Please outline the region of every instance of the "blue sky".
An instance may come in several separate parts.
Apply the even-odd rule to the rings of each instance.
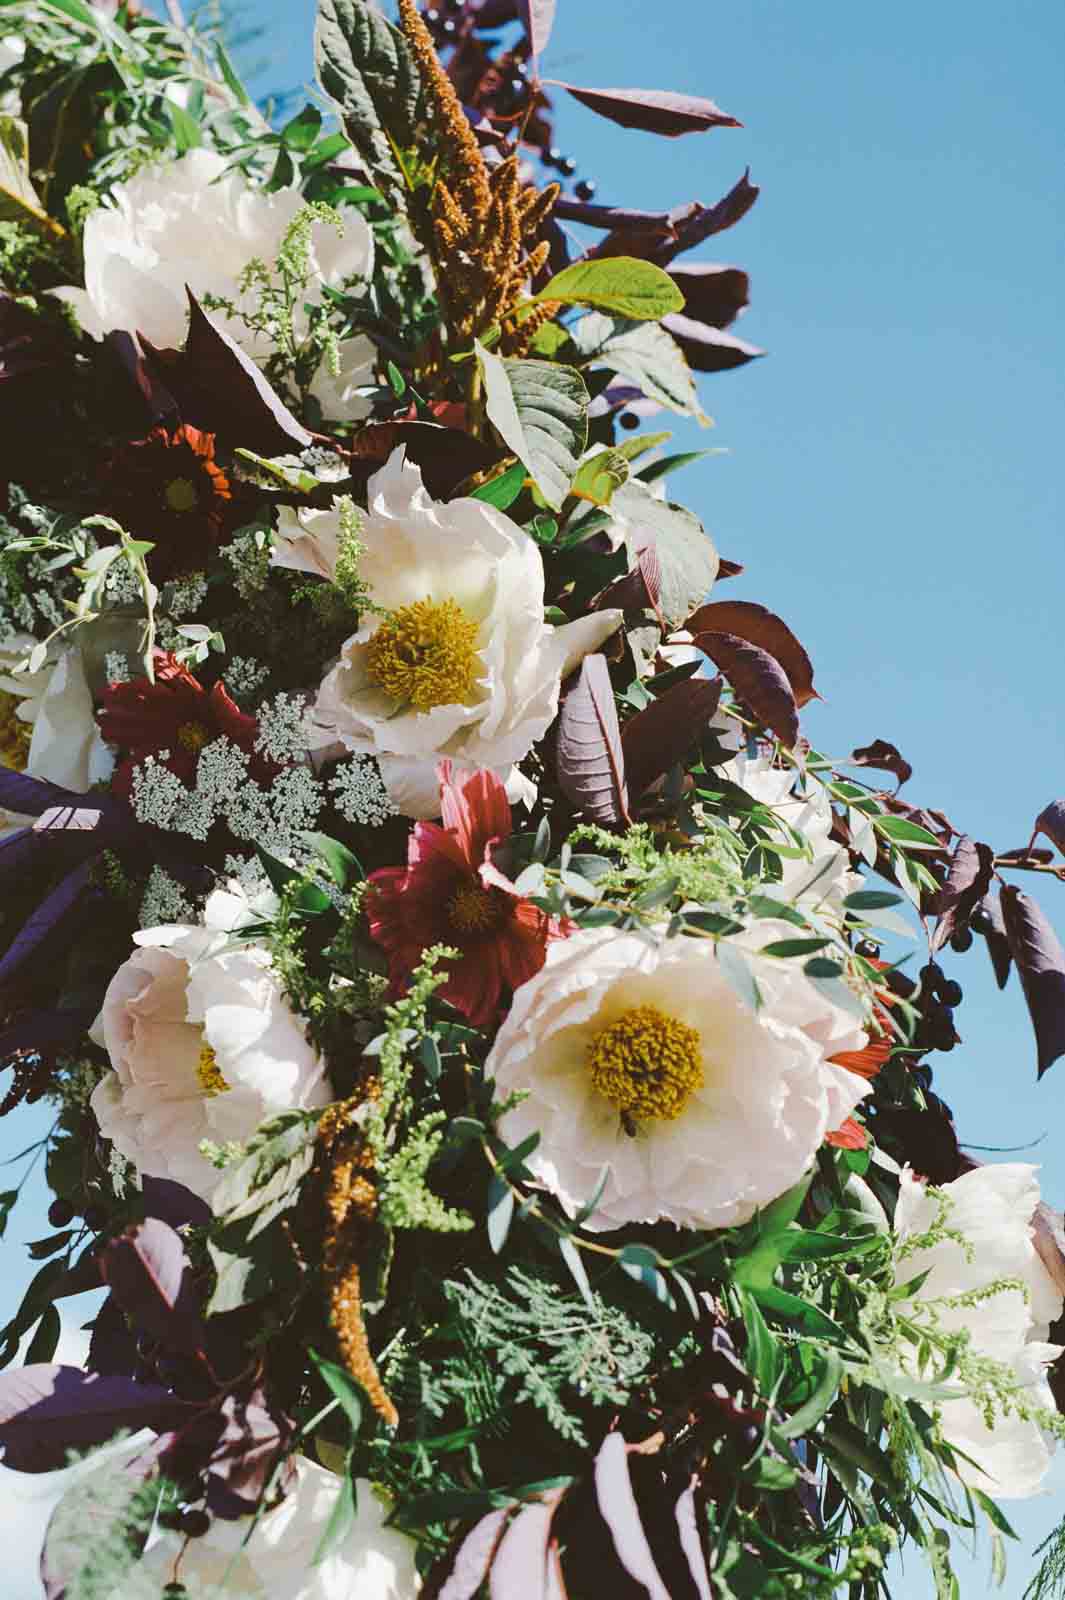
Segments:
[[[581,84],[670,88],[708,95],[745,126],[670,142],[612,127],[570,101],[559,109],[560,140],[608,202],[651,207],[718,198],[749,164],[763,195],[745,221],[689,258],[734,262],[752,273],[752,306],[735,331],[769,351],[768,358],[702,386],[716,429],[678,428],[678,446],[726,449],[672,480],[672,491],[700,514],[722,553],[748,566],[727,592],[779,610],[811,651],[825,703],[804,712],[805,732],[821,748],[838,756],[879,736],[897,742],[916,770],[905,794],[945,810],[957,826],[1002,848],[1026,843],[1034,814],[1065,791],[1065,737],[1061,731],[1062,407],[1065,331],[1060,302],[1065,190],[1060,157],[1065,25],[1051,0],[899,2],[893,8],[771,0],[716,6],[701,0],[562,0],[543,72]],[[972,1145],[1032,1145],[1049,1202],[1065,1208],[1065,1060],[1037,1086],[1034,1047],[1016,980],[999,996],[977,948],[946,963],[967,992],[957,1020],[965,1045],[935,1060],[937,1085]],[[311,0],[245,0],[243,15],[267,28],[248,55],[272,59],[265,83],[293,88],[310,75]],[[1004,1600],[1018,1600],[1033,1568],[1029,1550],[1065,1513],[1065,1461],[1058,1463],[1047,1498],[1020,1506]],[[0,1269],[0,1301],[11,1302],[28,1275],[19,1244],[45,1232],[42,1189],[13,1220]],[[921,1600],[932,1591],[915,1554],[894,1584],[895,1600]],[[1024,881],[1065,935],[1065,884]],[[0,1127],[0,1148],[20,1150],[41,1120],[30,1113]],[[963,1596],[989,1588],[985,1561],[960,1565]]]

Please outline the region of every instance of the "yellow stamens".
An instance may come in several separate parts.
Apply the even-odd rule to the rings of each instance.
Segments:
[[[401,608],[379,627],[367,645],[366,669],[372,680],[398,701],[412,705],[416,711],[427,711],[435,707],[465,702],[473,691],[476,676],[478,623],[469,619],[454,598],[436,602],[426,598]]]
[[[205,1043],[201,1049],[196,1070],[200,1085],[205,1097],[211,1098],[228,1091],[231,1087],[218,1067],[214,1049]]]
[[[20,702],[19,697],[4,691],[0,691],[0,767],[20,772],[26,768],[33,728],[17,716],[17,708]]]
[[[179,513],[189,512],[196,508],[198,500],[195,484],[187,478],[180,477],[172,480],[167,484],[164,493],[165,502],[169,510]]]
[[[209,730],[202,724],[197,722],[189,722],[180,726],[177,732],[177,739],[186,749],[197,754],[203,748],[210,738]]]
[[[460,886],[448,904],[448,917],[453,927],[461,933],[486,931],[494,927],[501,921],[504,908],[497,897],[477,883],[469,882]]]
[[[700,1036],[697,1030],[647,1003],[627,1010],[618,1020],[598,1032],[588,1047],[588,1061],[594,1089],[617,1106],[626,1124],[654,1118],[672,1120],[678,1117],[704,1081],[699,1049]]]

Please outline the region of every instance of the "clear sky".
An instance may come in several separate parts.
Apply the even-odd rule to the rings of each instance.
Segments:
[[[727,592],[779,610],[808,646],[826,702],[803,713],[807,735],[835,755],[878,737],[897,742],[916,770],[905,794],[944,809],[958,827],[1003,849],[1026,843],[1035,813],[1065,790],[1065,734],[1062,730],[1062,382],[1065,336],[1059,288],[1065,251],[1065,183],[1061,165],[1065,20],[1058,0],[899,0],[893,7],[771,0],[715,5],[705,0],[561,0],[544,73],[580,84],[670,88],[708,95],[745,125],[672,142],[614,128],[570,101],[559,109],[560,142],[608,202],[655,208],[722,195],[749,164],[763,196],[744,222],[688,258],[734,262],[752,273],[752,306],[735,332],[770,351],[767,359],[704,382],[704,400],[718,425],[709,436],[682,425],[679,446],[726,449],[671,481],[677,495],[701,515],[722,553],[748,566]],[[1065,1060],[1037,1086],[1033,1042],[1015,976],[999,996],[977,948],[946,963],[967,992],[957,1020],[965,1045],[934,1060],[938,1090],[953,1107],[963,1138],[977,1146],[1032,1145],[1049,1202],[1065,1208]],[[241,15],[267,31],[244,55],[272,63],[259,84],[291,88],[309,78],[312,0],[242,0]],[[1065,1514],[1065,1459],[1058,1461],[1047,1497],[1021,1505],[1003,1600],[1018,1600],[1034,1568],[1029,1551]],[[20,1244],[45,1232],[42,1189],[13,1219],[0,1272],[0,1304],[12,1303],[27,1275]],[[915,1552],[893,1584],[896,1600],[924,1600],[932,1591]],[[1065,884],[1025,879],[1065,936]],[[13,1153],[33,1138],[33,1114],[0,1126],[0,1146]],[[991,1587],[985,1560],[959,1566],[964,1600]]]

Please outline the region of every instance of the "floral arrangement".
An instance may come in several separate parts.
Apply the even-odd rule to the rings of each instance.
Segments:
[[[227,1594],[294,1600],[585,1600],[601,1587],[660,1600],[885,1594],[891,1549],[920,1546],[944,1600],[956,1594],[949,1534],[987,1526],[996,1564],[1011,1528],[999,1502],[1038,1492],[1064,1424],[1054,1401],[1065,1257],[1031,1166],[975,1164],[962,1150],[928,1058],[954,1047],[961,988],[940,963],[982,941],[1002,985],[1015,965],[1033,1021],[1040,1074],[1065,1052],[1065,955],[1018,873],[1065,877],[1065,801],[1046,807],[1026,848],[999,850],[901,794],[912,769],[883,738],[830,760],[800,732],[800,710],[816,696],[809,656],[784,619],[720,586],[738,575],[671,487],[692,452],[670,452],[665,412],[705,421],[696,376],[739,367],[760,353],[728,330],[747,302],[747,274],[685,254],[740,221],[758,194],[745,175],[720,201],[649,212],[602,204],[553,143],[552,96],[566,93],[616,124],[674,137],[740,125],[707,99],[543,80],[554,0],[459,0],[438,9],[319,0],[318,99],[277,125],[252,103],[217,32],[129,4],[4,0],[0,20],[0,1064],[12,1074],[0,1111],[46,1098],[56,1117],[43,1146],[55,1233],[29,1247],[41,1267],[1,1336],[0,1443],[15,1473],[63,1472],[40,1568],[50,1600],[193,1600]],[[54,1363],[65,1296],[103,1287],[86,1370]]]

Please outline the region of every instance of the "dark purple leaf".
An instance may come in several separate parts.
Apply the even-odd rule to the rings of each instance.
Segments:
[[[1008,981],[1012,960],[999,895],[989,892],[981,900],[977,909],[982,910],[989,920],[989,926],[979,929],[985,939],[999,989],[1003,989]]]
[[[872,742],[869,746],[856,749],[852,752],[851,760],[854,764],[889,771],[897,778],[900,786],[909,780],[912,775],[913,768],[905,759],[894,745],[886,741],[878,739]]]
[[[622,743],[629,794],[634,804],[655,780],[681,760],[717,710],[722,688],[721,678],[693,677],[676,684],[629,720],[623,728]]]
[[[1027,845],[997,852],[996,861],[1003,863],[1036,863],[1042,865],[1049,865],[1055,860],[1054,850]]]
[[[811,700],[819,697],[813,685],[813,668],[805,649],[780,617],[765,607],[752,602],[736,601],[709,602],[700,608],[683,624],[693,635],[706,631],[730,633],[767,652],[784,670],[797,706],[801,708]]]
[[[109,1294],[93,1321],[87,1363],[88,1369],[98,1375],[130,1377],[137,1370],[138,1356],[136,1341],[125,1316],[113,1294]]]
[[[607,586],[595,599],[594,608],[598,610],[616,608],[626,611],[642,611],[648,608],[658,612],[661,590],[661,564],[655,545],[647,544],[639,551],[636,563],[630,571]]]
[[[23,773],[0,767],[0,809],[37,818],[50,807],[77,805],[84,800],[85,796]]]
[[[539,1502],[524,1505],[510,1523],[500,1543],[489,1573],[489,1600],[551,1600],[559,1592],[549,1571],[548,1560],[553,1519],[564,1490],[556,1490]]]
[[[782,666],[765,650],[731,633],[714,631],[697,634],[692,642],[714,661],[758,720],[771,731],[790,749],[795,747],[799,734],[797,706],[788,678]]]
[[[5,1449],[5,1465],[16,1470],[38,1472],[65,1466],[68,1449],[83,1449],[106,1442],[120,1429],[165,1428],[188,1416],[190,1408],[161,1386],[139,1383],[129,1378],[103,1376],[67,1366],[45,1364],[21,1367],[0,1375],[0,1443]]]
[[[142,398],[152,424],[156,425],[166,420],[176,425],[180,420],[177,404],[172,394],[161,382],[150,367],[136,341],[127,330],[113,330],[106,335],[105,343],[113,352],[119,363]]]
[[[248,1515],[255,1508],[281,1459],[287,1454],[291,1444],[292,1428],[287,1418],[275,1414],[266,1403],[260,1389],[246,1400],[231,1394],[226,1396],[219,1415],[221,1426],[211,1453],[208,1484],[208,1506],[216,1514],[229,1521]]]
[[[351,468],[356,484],[365,484],[371,474],[401,445],[405,447],[407,459],[420,467],[427,490],[436,498],[448,499],[466,479],[494,464],[500,455],[464,430],[423,421],[404,419],[366,424],[355,435]]]
[[[28,959],[39,952],[43,944],[60,924],[69,924],[77,919],[83,919],[95,895],[95,891],[91,894],[91,863],[83,863],[67,875],[20,927],[12,943],[0,961],[0,988],[8,984]]]
[[[38,1010],[24,1014],[0,1030],[0,1061],[19,1050],[38,1052],[44,1055],[59,1053],[71,1046],[91,1025],[98,1007],[67,1010]]]
[[[673,137],[692,132],[703,132],[718,126],[739,127],[743,125],[707,99],[668,91],[609,88],[605,89],[580,87],[558,80],[547,80],[553,87],[560,87],[592,111],[622,126]]]
[[[1013,885],[1005,885],[1001,892],[1001,905],[1006,937],[1020,977],[1036,1037],[1039,1078],[1065,1053],[1065,955],[1054,931],[1038,904]]]
[[[713,263],[689,263],[669,268],[669,274],[685,297],[683,316],[719,329],[730,325],[749,303],[749,279],[747,273],[735,267]]]
[[[158,1219],[174,1228],[188,1224],[201,1225],[210,1220],[211,1212],[208,1203],[177,1181],[146,1175],[142,1179],[142,1198],[146,1216]]]
[[[680,346],[690,366],[696,371],[711,372],[734,369],[764,355],[765,351],[727,332],[682,314],[672,313],[662,318],[662,324]]]
[[[202,1350],[206,1331],[199,1314],[199,1298],[183,1243],[176,1231],[158,1218],[150,1217],[143,1222],[133,1225],[108,1243],[100,1255],[101,1274],[137,1328],[176,1352],[193,1355]]]
[[[33,371],[56,366],[67,357],[64,338],[56,326],[18,301],[14,296],[0,291],[0,384]]]
[[[1033,830],[1033,842],[1038,833],[1043,833],[1054,843],[1061,854],[1065,856],[1065,800],[1060,799],[1051,802],[1037,817]]]
[[[989,889],[992,878],[994,854],[989,846],[974,841],[965,834],[957,840],[946,879],[928,909],[939,918],[932,939],[932,951],[942,948],[959,926],[965,926],[975,907]]]
[[[547,45],[554,22],[557,0],[519,0],[518,8],[523,27],[530,44],[530,53],[534,59],[541,56]]]
[[[449,1557],[446,1569],[451,1568],[445,1581],[435,1584],[430,1577],[426,1600],[473,1600],[485,1580],[512,1512],[511,1507],[488,1512],[462,1539],[453,1557]]]
[[[600,1512],[610,1531],[617,1557],[622,1567],[637,1583],[642,1584],[651,1600],[670,1600],[669,1592],[659,1572],[640,1518],[629,1470],[626,1443],[618,1432],[607,1433],[595,1461],[595,1488]]]
[[[592,819],[613,827],[630,821],[620,729],[613,692],[605,657],[597,653],[586,656],[561,705],[557,742],[557,768],[560,787],[570,802]]]
[[[760,191],[758,187],[750,183],[748,169],[729,192],[713,206],[705,207],[696,202],[673,212],[674,238],[663,245],[652,258],[658,265],[665,266],[678,255],[696,247],[710,237],[737,224],[755,202]]]
[[[151,374],[175,397],[184,420],[267,456],[309,447],[314,439],[282,401],[256,364],[223,329],[216,325],[188,290],[190,306],[189,332],[183,352],[159,350],[139,334]]]

